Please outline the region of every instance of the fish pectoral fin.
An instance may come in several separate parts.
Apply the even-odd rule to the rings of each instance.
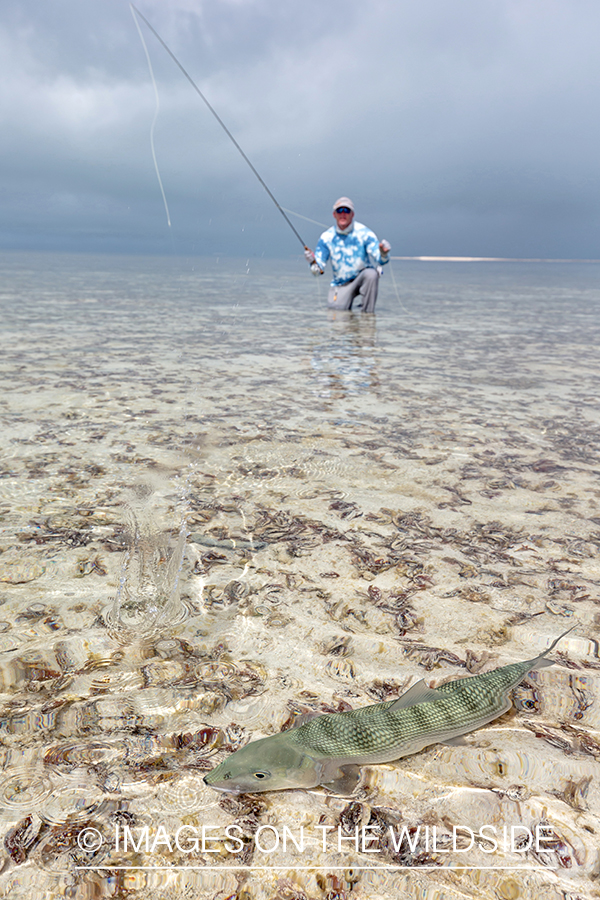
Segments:
[[[388,711],[394,712],[421,703],[442,699],[445,695],[432,688],[428,688],[423,679],[416,683],[393,703],[389,706]]]
[[[330,772],[326,767],[323,773],[320,784],[328,790],[337,794],[346,795],[352,794],[360,782],[361,772],[361,766],[351,764],[350,765],[331,767]]]

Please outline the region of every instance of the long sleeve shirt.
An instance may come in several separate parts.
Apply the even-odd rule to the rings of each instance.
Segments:
[[[365,268],[386,264],[389,260],[389,256],[380,254],[378,239],[375,234],[365,226],[357,222],[353,222],[347,233],[343,233],[333,226],[322,234],[315,250],[315,260],[320,269],[324,270],[328,260],[331,260],[333,275],[332,286],[339,286],[351,281]]]

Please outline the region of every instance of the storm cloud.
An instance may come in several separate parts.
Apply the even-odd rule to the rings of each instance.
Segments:
[[[394,254],[597,258],[600,212],[597,36],[600,30],[600,6],[591,0],[455,0],[371,0],[301,0],[169,0],[139,0],[138,7],[168,44],[218,112],[283,206],[329,224],[333,199],[345,193],[354,199],[358,217],[391,241]],[[142,23],[161,99],[154,144],[173,225],[168,227],[150,150],[150,128],[155,112],[155,98],[143,48],[127,2],[84,0],[4,0],[0,14],[0,104],[3,139],[0,145],[1,245],[5,248],[278,256],[299,253],[301,246],[220,127],[161,46]],[[293,220],[308,244],[313,246],[321,229],[300,219]]]

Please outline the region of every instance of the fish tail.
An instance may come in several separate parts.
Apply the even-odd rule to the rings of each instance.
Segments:
[[[537,657],[531,661],[530,669],[538,669],[553,665],[553,661],[546,658],[547,656],[562,639],[568,634],[574,630],[578,626],[573,626],[560,635],[552,642],[550,646]]]

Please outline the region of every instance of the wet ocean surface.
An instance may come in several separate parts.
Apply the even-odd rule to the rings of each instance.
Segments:
[[[385,275],[376,317],[326,312],[324,279],[319,286],[300,263],[12,254],[1,256],[0,459],[0,891],[15,898],[232,898],[276,900],[390,898],[597,898],[600,812],[600,657],[600,293],[598,264],[394,263],[400,300]],[[552,653],[558,665],[530,674],[515,692],[515,710],[466,737],[466,746],[434,746],[395,764],[366,766],[356,795],[341,798],[322,789],[236,796],[216,793],[202,782],[205,772],[249,739],[275,733],[302,713],[339,711],[391,699],[422,677],[431,685],[536,656],[572,624],[578,626]],[[496,842],[469,839],[485,826]]]

